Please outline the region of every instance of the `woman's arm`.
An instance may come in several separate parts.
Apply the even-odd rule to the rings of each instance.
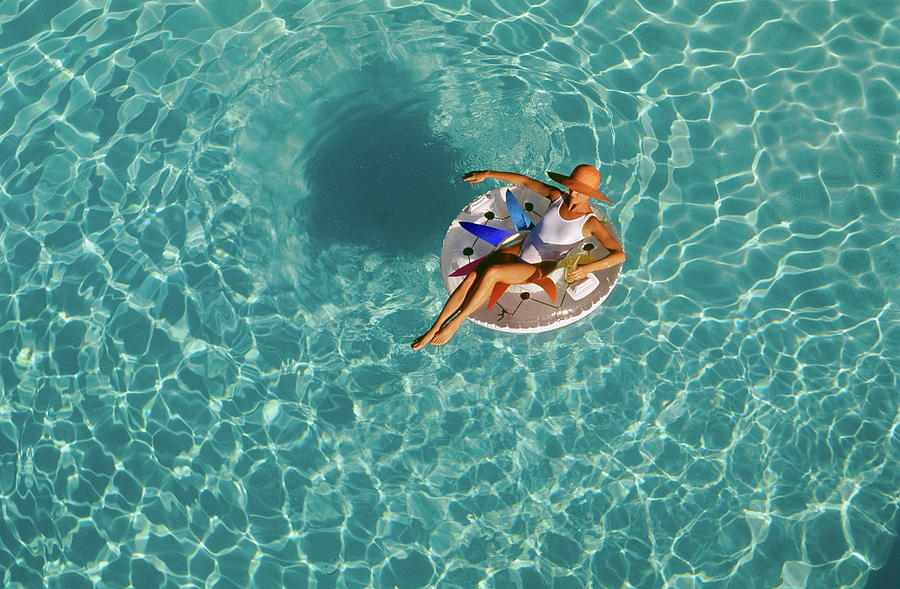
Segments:
[[[590,217],[585,224],[585,228],[609,251],[608,255],[601,259],[584,265],[578,266],[575,270],[570,272],[569,276],[575,281],[579,280],[585,277],[590,273],[609,268],[625,262],[626,256],[621,245],[615,240],[600,220],[595,217]]]
[[[561,191],[554,187],[529,177],[517,173],[499,172],[488,170],[483,171],[472,171],[463,176],[463,180],[468,182],[473,185],[488,179],[496,179],[511,184],[523,186],[553,201],[562,195]]]

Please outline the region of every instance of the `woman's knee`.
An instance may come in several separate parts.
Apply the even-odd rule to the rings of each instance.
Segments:
[[[495,280],[502,274],[503,270],[499,265],[493,265],[486,268],[483,273],[484,279],[490,281]]]

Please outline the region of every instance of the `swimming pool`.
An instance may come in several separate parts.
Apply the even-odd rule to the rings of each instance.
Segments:
[[[0,575],[5,586],[426,587],[857,587],[887,558],[900,492],[898,412],[898,121],[898,6],[892,2],[596,2],[584,0],[278,1],[8,0],[0,3],[0,231],[6,261],[0,269],[0,498]],[[459,182],[466,170],[489,168],[543,176],[597,161],[629,259],[615,290],[601,310],[565,330],[530,336],[501,334],[466,324],[450,345],[413,354],[407,344],[426,328],[444,300],[437,259],[447,223],[478,191]]]

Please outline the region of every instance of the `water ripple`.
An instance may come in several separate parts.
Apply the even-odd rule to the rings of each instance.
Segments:
[[[8,531],[0,539],[3,585],[444,586],[859,586],[885,559],[900,486],[897,471],[898,252],[896,6],[873,12],[848,3],[770,4],[646,1],[611,5],[575,0],[538,5],[517,1],[184,3],[114,0],[96,6],[40,0],[0,4],[0,239],[6,256],[0,275],[0,480]],[[606,307],[564,331],[517,338],[466,327],[448,347],[411,354],[406,344],[439,309],[438,248],[447,221],[476,193],[458,182],[468,169],[510,169],[537,176],[588,160],[599,162],[630,261]]]

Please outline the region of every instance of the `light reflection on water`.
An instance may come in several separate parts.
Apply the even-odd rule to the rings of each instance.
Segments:
[[[897,252],[896,134],[900,104],[893,92],[896,6],[872,13],[850,3],[800,5],[667,3],[531,6],[521,2],[382,4],[302,2],[173,5],[111,0],[101,10],[41,1],[4,8],[0,58],[5,73],[0,90],[0,233],[7,261],[0,269],[0,337],[9,353],[1,360],[0,483],[8,525],[0,536],[5,585],[178,584],[285,586],[587,586],[853,586],[885,560],[897,495]],[[443,302],[437,255],[448,220],[478,192],[457,181],[464,171],[486,167],[543,176],[584,161],[598,161],[630,262],[608,303],[587,320],[561,331],[522,338],[466,327],[448,347],[414,354],[407,347]]]

